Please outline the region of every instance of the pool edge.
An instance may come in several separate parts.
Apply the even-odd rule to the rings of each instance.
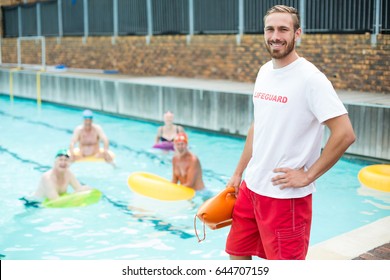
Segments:
[[[310,247],[306,259],[309,260],[351,260],[362,254],[386,243],[390,242],[390,216],[378,220],[374,222],[351,231],[314,245]]]

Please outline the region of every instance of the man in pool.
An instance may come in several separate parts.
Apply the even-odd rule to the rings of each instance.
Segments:
[[[174,140],[174,144],[175,154],[172,159],[172,166],[173,170],[172,183],[176,184],[180,182],[181,185],[189,187],[197,191],[204,189],[204,183],[202,177],[202,171],[200,162],[197,156],[192,153],[188,150],[188,138],[185,132],[180,132],[175,136]]]
[[[76,192],[91,189],[87,186],[82,186],[73,173],[69,169],[70,162],[70,158],[68,154],[67,149],[61,149],[56,154],[54,163],[53,167],[42,175],[37,189],[33,195],[33,198],[42,199],[49,198],[47,199],[52,200],[56,199],[61,195],[67,192],[69,184]]]
[[[83,124],[76,127],[73,134],[70,145],[70,156],[72,162],[79,159],[84,157],[93,156],[99,158],[104,158],[105,162],[112,163],[113,159],[108,151],[109,145],[109,141],[104,132],[102,128],[98,125],[93,123],[93,113],[89,110],[85,110],[83,113],[83,117],[84,121]],[[79,153],[75,153],[75,147],[78,142]],[[102,151],[100,148],[100,141],[102,141],[104,145]]]

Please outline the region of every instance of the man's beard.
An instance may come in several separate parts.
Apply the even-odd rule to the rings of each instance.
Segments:
[[[287,43],[286,48],[287,49],[275,51],[272,50],[269,44],[269,42],[265,42],[265,45],[267,50],[273,59],[281,59],[287,57],[295,48],[295,35],[294,37],[291,41]]]

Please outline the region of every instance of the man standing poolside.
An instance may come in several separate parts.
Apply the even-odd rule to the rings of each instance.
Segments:
[[[83,115],[84,121],[82,125],[77,126],[74,131],[72,139],[71,138],[70,149],[71,161],[75,161],[84,157],[93,156],[99,158],[104,158],[106,162],[111,163],[113,159],[108,151],[109,147],[109,141],[104,132],[102,128],[98,125],[93,123],[93,113],[89,110],[84,110]],[[75,154],[75,146],[78,142],[79,152]],[[101,140],[104,145],[102,151],[99,144]]]
[[[226,244],[226,251],[232,259],[248,260],[255,256],[267,259],[305,259],[309,242],[312,214],[312,194],[315,190],[315,181],[335,164],[347,149],[355,140],[355,135],[346,110],[328,79],[314,65],[298,55],[295,49],[295,43],[301,36],[301,31],[298,12],[292,7],[278,5],[271,8],[264,17],[264,33],[265,45],[272,59],[260,68],[253,93],[254,113],[254,121],[249,130],[243,152],[235,171],[227,185],[235,187],[237,198],[233,213],[233,220]],[[322,152],[321,148],[324,125],[330,129],[330,136]],[[241,180],[245,169],[245,179]]]
[[[200,162],[197,156],[192,153],[188,150],[188,138],[185,132],[181,132],[176,135],[174,139],[175,154],[172,159],[173,170],[172,183],[176,184],[180,181],[180,184],[191,188],[197,191],[204,189],[204,183],[202,177],[202,171]]]
[[[69,185],[76,191],[82,191],[90,189],[90,187],[84,186],[81,185],[74,175],[69,169],[70,160],[66,149],[62,149],[57,152],[55,157],[55,161],[53,167],[42,175],[37,189],[33,195],[34,198],[38,198],[43,199],[47,198],[51,200],[56,199],[62,194],[66,193]]]

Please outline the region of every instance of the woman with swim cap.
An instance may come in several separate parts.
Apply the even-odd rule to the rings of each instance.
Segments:
[[[185,132],[184,131],[183,127],[179,125],[175,125],[173,122],[174,118],[174,114],[172,112],[168,111],[164,114],[164,125],[159,127],[156,136],[154,148],[159,148],[169,150],[173,150],[173,141],[176,135],[181,132]]]
[[[202,177],[202,171],[200,162],[197,156],[188,150],[188,138],[186,133],[182,132],[178,133],[174,139],[174,144],[175,154],[172,159],[172,169],[173,167],[172,183],[176,184],[180,182],[180,184],[188,187],[192,188],[197,191],[204,189],[204,183]]]

